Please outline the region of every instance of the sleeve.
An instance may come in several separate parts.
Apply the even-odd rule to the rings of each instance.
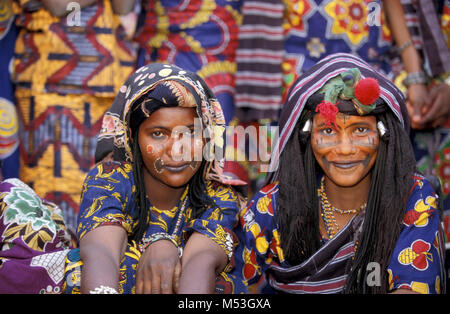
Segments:
[[[401,288],[409,289],[419,293],[428,294],[440,293],[442,284],[445,279],[442,275],[442,265],[443,259],[441,226],[437,206],[437,197],[429,182],[423,178],[415,179],[414,188],[407,203],[406,213],[403,222],[404,226],[397,241],[388,267],[389,283],[390,290]]]
[[[234,230],[238,223],[238,217],[239,211],[238,200],[235,192],[229,187],[222,185],[217,185],[208,183],[207,190],[209,196],[216,206],[212,206],[207,210],[197,219],[190,220],[185,230],[188,232],[196,231],[208,237],[219,245],[223,249],[229,260],[229,263],[225,270],[229,269],[233,263],[233,254],[238,242]]]
[[[170,227],[174,224],[177,217],[177,213],[172,210],[162,210],[157,208],[153,206],[150,211],[150,215],[147,229],[143,237],[149,237],[158,233],[170,233]],[[176,209],[179,210],[179,208]]]
[[[236,264],[235,269],[241,272],[239,275],[246,281],[248,285],[256,284],[276,257],[280,262],[284,260],[280,245],[278,233],[274,222],[275,194],[262,192],[264,189],[255,195],[246,208],[241,211],[240,216],[240,228],[237,228],[237,235],[240,242],[235,254]]]
[[[83,184],[80,208],[78,219],[77,235],[79,240],[88,232],[102,225],[115,225],[122,226],[126,231],[129,236],[135,225],[137,219],[133,219],[133,212],[128,213],[129,208],[134,209],[132,206],[134,199],[132,192],[133,183],[132,178],[132,168],[130,164],[123,164],[116,162],[102,163],[92,169],[88,174]]]

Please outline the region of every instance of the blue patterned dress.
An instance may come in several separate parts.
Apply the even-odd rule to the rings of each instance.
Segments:
[[[387,271],[389,278],[389,290],[404,288],[421,293],[441,293],[442,281],[446,279],[441,272],[443,270],[442,241],[440,230],[439,214],[436,205],[436,196],[429,182],[421,176],[416,175],[403,222],[403,228],[395,246]],[[235,253],[236,265],[234,272],[241,272],[237,276],[244,278],[248,283],[251,291],[257,287],[252,285],[258,283],[269,268],[275,266],[284,269],[292,266],[285,260],[280,240],[280,234],[276,218],[276,212],[278,196],[278,181],[264,187],[252,200],[246,209],[241,212],[240,218],[243,228],[236,233],[245,245],[240,245]],[[345,283],[346,275],[331,280],[325,275],[319,280],[311,280],[311,276],[300,281],[286,285],[278,285],[278,288],[283,287],[283,291],[294,293],[326,293],[342,291]],[[336,249],[336,254],[328,254],[331,259],[323,261],[324,269],[319,266],[315,266],[316,272],[326,273],[326,268],[345,259],[351,259],[354,255],[354,243],[346,243]],[[326,243],[330,243],[337,240],[338,235]],[[259,287],[269,287],[260,283]],[[319,251],[324,250],[325,244]]]
[[[216,284],[216,292],[223,292],[228,293],[245,291],[245,285],[236,277],[230,277],[227,273],[234,265],[234,249],[237,244],[236,237],[233,231],[238,222],[238,205],[236,193],[229,187],[210,181],[206,184],[205,191],[216,206],[208,209],[197,220],[191,217],[192,212],[186,190],[177,205],[170,210],[161,210],[151,205],[148,199],[148,206],[151,210],[148,228],[143,237],[147,237],[154,233],[163,232],[173,235],[180,246],[184,247],[191,233],[195,231],[205,235],[218,244],[224,251],[229,259],[229,263],[217,279]],[[135,198],[136,188],[131,164],[127,162],[109,162],[100,164],[90,171],[84,183],[77,232],[78,238],[82,239],[87,232],[104,225],[117,225],[123,227],[130,238],[134,226],[138,223],[137,214],[137,204]],[[135,271],[141,254],[135,242],[130,240],[120,267],[119,293],[135,293]],[[79,292],[82,267],[78,251],[74,251],[67,257],[66,274],[66,291],[72,293]]]

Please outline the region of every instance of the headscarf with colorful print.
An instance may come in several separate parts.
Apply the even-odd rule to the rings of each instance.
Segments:
[[[207,141],[205,147],[210,148],[203,154],[207,156],[208,165],[205,169],[204,176],[205,180],[214,180],[223,184],[238,185],[244,185],[245,182],[228,177],[223,174],[224,159],[223,134],[225,130],[225,119],[220,105],[207,85],[197,74],[182,69],[176,66],[167,64],[153,63],[137,69],[127,80],[120,90],[111,107],[105,115],[98,140],[95,157],[95,162],[100,162],[112,152],[114,161],[133,161],[130,139],[131,135],[131,113],[142,103],[137,100],[147,97],[163,102],[168,100],[177,102],[179,107],[196,107],[196,111],[202,122],[203,134]],[[152,113],[147,111],[147,115]]]

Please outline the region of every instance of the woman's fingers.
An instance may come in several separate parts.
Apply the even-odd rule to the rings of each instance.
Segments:
[[[174,271],[173,282],[173,289],[174,293],[178,293],[179,284],[180,280],[181,272],[181,264],[179,260],[175,267]]]

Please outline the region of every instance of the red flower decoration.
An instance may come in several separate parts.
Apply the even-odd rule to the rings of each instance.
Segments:
[[[355,96],[359,102],[366,106],[373,104],[379,97],[380,95],[380,89],[379,84],[377,80],[372,78],[367,78],[360,80],[356,85],[354,91]]]
[[[326,120],[325,123],[330,126],[332,124],[336,125],[336,118],[338,111],[338,107],[330,102],[324,100],[318,105],[317,106],[315,111],[320,113],[322,117]]]

